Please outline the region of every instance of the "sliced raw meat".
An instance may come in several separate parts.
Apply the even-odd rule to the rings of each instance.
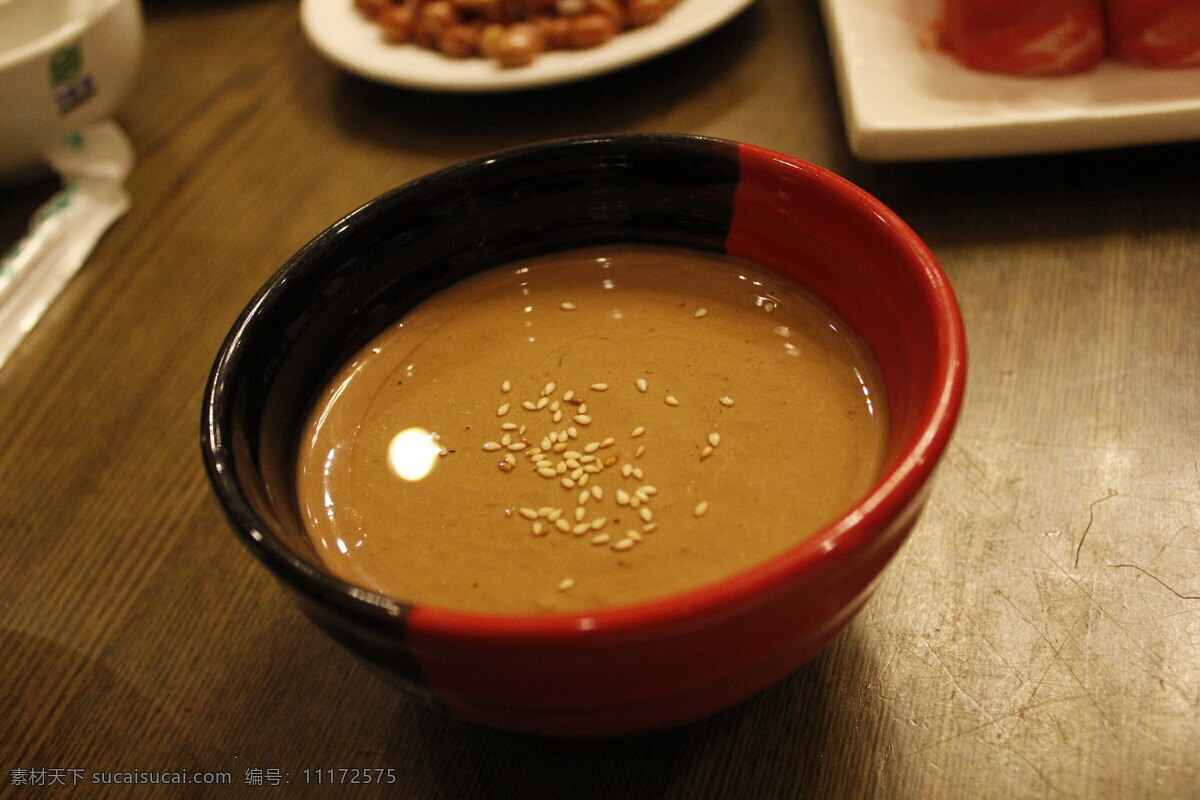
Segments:
[[[976,70],[1026,75],[1051,75],[1086,71],[1103,59],[1105,47],[1103,0],[945,0],[942,33],[944,45],[964,65]]]
[[[1110,47],[1113,56],[1129,62],[1150,67],[1183,67],[1200,66],[1200,0],[1107,0]]]

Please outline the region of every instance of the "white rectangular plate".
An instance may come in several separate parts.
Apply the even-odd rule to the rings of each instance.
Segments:
[[[930,0],[821,0],[835,68],[848,140],[853,154],[866,160],[893,161],[1043,153],[1200,139],[1200,69],[1144,69],[1109,60],[1087,74],[1043,78],[987,74],[966,69],[934,46]]]

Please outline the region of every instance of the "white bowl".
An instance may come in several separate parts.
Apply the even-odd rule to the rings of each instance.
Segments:
[[[110,117],[130,87],[140,59],[143,31],[142,11],[138,0],[0,0],[0,183],[14,183],[46,172],[43,151],[60,137],[86,124]]]

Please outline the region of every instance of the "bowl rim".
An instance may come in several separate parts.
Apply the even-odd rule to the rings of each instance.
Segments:
[[[920,496],[951,436],[962,404],[966,378],[966,338],[960,310],[954,292],[929,248],[901,218],[870,193],[823,167],[755,145],[693,134],[611,134],[556,139],[510,148],[438,169],[375,197],[323,230],[291,256],[263,285],[239,315],[220,348],[203,393],[201,443],[206,470],[222,510],[240,540],[287,586],[318,602],[373,619],[402,618],[426,635],[484,641],[544,641],[564,638],[618,636],[665,626],[675,626],[765,603],[778,592],[785,591],[787,581],[808,574],[833,555],[847,558],[866,550]],[[233,477],[237,468],[221,422],[228,399],[227,380],[242,357],[249,327],[295,273],[387,206],[459,171],[491,167],[507,159],[521,159],[561,148],[637,141],[671,145],[702,144],[736,148],[734,157],[770,160],[773,168],[797,171],[833,190],[860,207],[911,256],[913,274],[934,311],[933,326],[938,347],[932,370],[937,391],[922,401],[914,434],[901,448],[894,463],[853,507],[819,530],[772,557],[712,583],[635,604],[585,611],[521,614],[471,612],[407,602],[361,588],[314,567],[283,544],[255,512]]]

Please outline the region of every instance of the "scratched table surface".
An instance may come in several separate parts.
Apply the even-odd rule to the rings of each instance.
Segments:
[[[0,796],[73,796],[519,798],[1200,798],[1200,145],[1181,143],[1110,151],[946,163],[866,164],[847,150],[821,17],[811,2],[763,0],[710,36],[653,62],[578,84],[509,95],[445,96],[383,87],[338,71],[306,44],[291,0],[146,0],[145,66],[119,117],[139,155],[128,185],[134,203],[0,373]],[[540,139],[606,131],[682,131],[749,141],[815,162],[858,182],[900,213],[932,247],[961,299],[971,350],[967,401],[926,512],[864,611],[816,660],[740,706],[683,728],[601,741],[545,740],[475,728],[427,712],[380,682],[299,615],[270,577],[232,537],[210,495],[198,455],[198,411],[203,382],[221,338],[247,298],[286,257],[334,219],[385,190],[460,159]],[[228,785],[160,790],[95,784],[109,773],[184,770],[226,774]],[[0,193],[0,243],[10,244],[56,186],[48,181]],[[394,782],[381,786],[316,786],[316,769],[383,768]],[[61,780],[75,788],[21,786]]]

